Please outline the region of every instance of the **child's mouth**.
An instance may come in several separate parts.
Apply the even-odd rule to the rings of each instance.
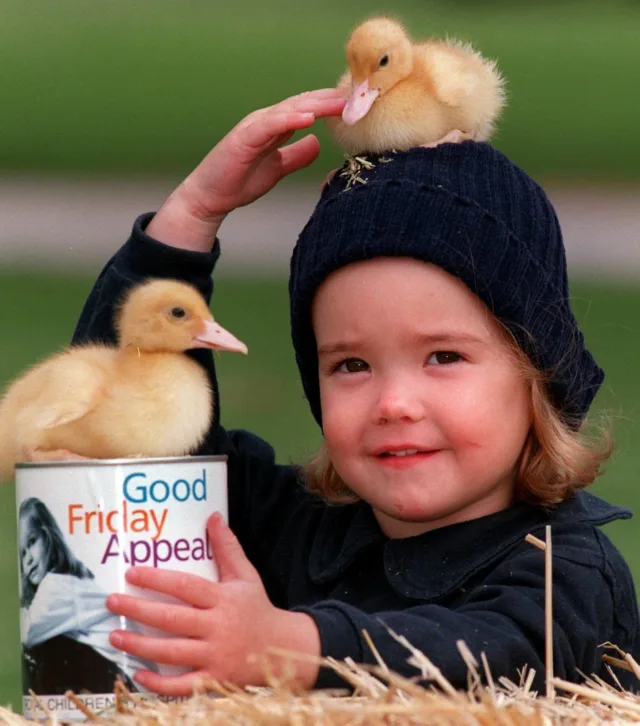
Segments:
[[[404,449],[402,450],[381,452],[376,458],[384,465],[399,468],[406,468],[423,462],[435,454],[437,450]]]
[[[417,449],[407,449],[407,450],[384,452],[379,456],[385,457],[389,457],[393,456],[398,457],[411,456],[420,453],[425,453],[420,451]]]

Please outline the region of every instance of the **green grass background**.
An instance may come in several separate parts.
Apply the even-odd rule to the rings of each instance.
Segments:
[[[640,148],[637,131],[640,103],[637,74],[640,63],[640,4],[635,0],[557,0],[553,2],[529,2],[441,0],[324,0],[320,4],[278,0],[225,3],[218,0],[137,0],[133,2],[70,0],[2,0],[0,31],[0,169],[64,171],[70,173],[185,173],[247,112],[303,90],[333,85],[344,68],[344,43],[353,25],[375,13],[393,14],[405,21],[414,37],[453,35],[472,42],[485,54],[496,59],[508,80],[509,104],[494,143],[535,175],[577,179],[640,179]],[[327,143],[325,167],[335,166],[339,156],[335,147]]]
[[[245,279],[223,278],[218,281],[213,307],[217,318],[250,346],[249,357],[222,355],[218,362],[222,401],[222,416],[225,427],[244,427],[262,435],[276,447],[280,461],[301,460],[317,447],[320,435],[303,399],[289,339],[286,280],[280,279]],[[640,411],[640,326],[640,288],[582,283],[575,285],[573,304],[590,346],[608,374],[606,385],[597,400],[596,410],[612,413],[618,450],[594,490],[613,502],[636,508],[640,516],[640,492],[637,481],[640,468],[640,430],[637,422]],[[92,284],[92,279],[16,271],[0,273],[0,309],[3,313],[0,383],[6,382],[29,365],[68,343],[82,304]],[[4,626],[0,631],[0,703],[12,702],[19,709],[19,652],[16,537],[13,486],[0,488],[0,526],[3,532],[3,547],[0,552],[0,620]],[[637,524],[633,521],[610,525],[605,529],[622,550],[640,584],[640,552],[637,545]]]

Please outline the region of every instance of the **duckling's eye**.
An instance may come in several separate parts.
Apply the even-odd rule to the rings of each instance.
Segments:
[[[180,319],[185,317],[186,316],[186,312],[183,308],[179,307],[174,307],[171,311],[171,315],[175,318]]]
[[[387,66],[389,62],[389,58],[388,54],[384,54],[386,55],[383,55],[379,62],[379,67],[383,67]]]

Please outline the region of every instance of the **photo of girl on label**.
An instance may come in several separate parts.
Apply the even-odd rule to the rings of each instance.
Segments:
[[[117,675],[121,677],[128,688],[134,691],[140,690],[131,678],[139,668],[158,670],[153,664],[124,654],[109,645],[109,632],[122,626],[120,617],[109,612],[105,607],[106,593],[96,581],[93,572],[72,553],[54,517],[44,503],[36,497],[29,497],[21,503],[19,512],[20,607],[23,665],[23,691],[26,695],[31,688],[38,695],[64,694],[69,688],[75,692],[110,693]]]

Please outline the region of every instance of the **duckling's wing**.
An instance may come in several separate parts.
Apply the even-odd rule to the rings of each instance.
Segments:
[[[36,427],[42,429],[51,429],[79,419],[86,415],[92,409],[91,401],[87,400],[70,403],[57,401],[53,402],[42,411],[36,420]]]
[[[79,351],[72,350],[51,361],[43,369],[38,394],[23,410],[19,415],[20,423],[26,423],[25,419],[30,421],[38,429],[51,429],[80,419],[97,406],[103,397],[105,378],[105,371],[92,360],[83,358]]]
[[[454,108],[459,106],[475,93],[480,83],[479,67],[482,61],[479,55],[468,45],[451,40],[446,43],[429,41],[418,44],[419,54],[433,82],[435,96],[443,103]]]

